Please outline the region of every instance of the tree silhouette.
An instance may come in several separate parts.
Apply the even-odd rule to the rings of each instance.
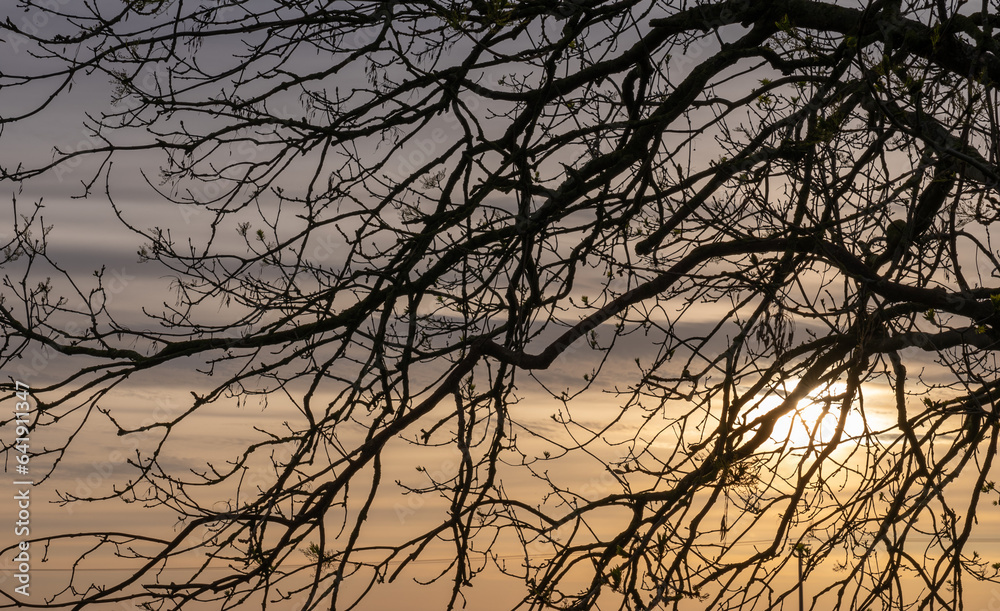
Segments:
[[[998,219],[997,18],[991,3],[880,0],[835,5],[811,0],[690,2],[478,0],[467,4],[273,0],[66,2],[21,0],[1,27],[11,52],[0,66],[5,132],[37,124],[91,83],[110,80],[113,92],[84,118],[85,146],[58,148],[42,162],[8,163],[0,174],[13,188],[71,177],[81,196],[106,200],[134,240],[145,271],[173,293],[151,297],[139,313],[117,304],[110,271],[82,272],[55,257],[40,205],[15,205],[3,254],[2,363],[10,396],[17,380],[30,383],[39,409],[32,433],[61,441],[35,450],[69,505],[125,501],[179,517],[173,531],[41,532],[32,548],[84,545],[78,560],[117,554],[132,566],[127,577],[96,585],[77,573],[49,608],[131,602],[162,610],[200,601],[222,608],[290,599],[299,608],[353,608],[390,581],[411,579],[422,560],[443,559],[430,579],[449,588],[439,607],[460,608],[478,575],[502,573],[522,590],[521,609],[789,609],[802,594],[812,609],[957,608],[972,580],[997,580],[999,567],[973,549],[991,523],[976,511],[999,498],[989,474],[996,454],[1000,286],[991,225]],[[172,449],[211,414],[230,413],[247,423],[262,413],[234,411],[258,403],[285,414],[225,458],[178,465]],[[58,485],[61,471],[96,422],[135,442],[126,468],[86,495]],[[110,406],[117,394],[169,375],[188,403],[135,423]],[[179,214],[150,228],[126,200],[144,185]],[[19,374],[36,353],[60,366]],[[3,607],[25,603],[4,584]]]

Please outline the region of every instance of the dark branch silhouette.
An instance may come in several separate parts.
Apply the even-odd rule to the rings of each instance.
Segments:
[[[38,125],[84,88],[110,82],[111,93],[80,117],[85,146],[60,146],[0,167],[0,177],[13,193],[0,299],[5,395],[30,382],[38,413],[32,432],[58,441],[38,452],[63,505],[126,503],[179,520],[171,530],[33,533],[32,549],[81,549],[74,570],[111,557],[131,563],[128,577],[91,582],[77,570],[54,598],[27,602],[1,584],[0,607],[78,608],[115,602],[165,610],[203,602],[224,609],[290,600],[301,609],[354,609],[387,582],[415,578],[441,597],[435,608],[461,608],[484,573],[510,580],[524,609],[780,609],[803,597],[813,609],[961,608],[970,581],[998,581],[1000,567],[974,549],[991,523],[976,516],[1000,500],[990,475],[999,437],[1000,270],[991,229],[1000,216],[999,42],[995,7],[952,1],[826,3],[813,0],[688,2],[478,0],[464,4],[273,0],[65,2],[19,0],[0,25],[9,52],[0,62],[0,144],[13,151],[15,130]],[[21,192],[56,184],[110,206],[149,276],[164,287],[133,312],[115,299],[122,278],[57,258],[41,201],[25,206]],[[77,447],[98,424],[132,445],[132,450],[103,485],[81,492],[59,484]],[[113,401],[156,377],[171,381],[184,404],[137,420]],[[221,412],[246,427],[218,438],[230,454],[177,460],[176,447]],[[142,190],[175,218],[150,227],[134,198]],[[283,414],[280,425],[241,410],[252,403]]]

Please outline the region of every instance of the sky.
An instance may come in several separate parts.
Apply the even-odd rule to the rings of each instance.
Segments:
[[[90,280],[95,271],[104,269],[108,307],[123,324],[147,324],[142,308],[158,310],[171,301],[169,273],[140,259],[141,240],[121,227],[102,188],[86,199],[76,198],[95,161],[86,159],[78,165],[63,164],[24,185],[0,184],[0,206],[11,219],[16,200],[19,212],[40,201],[52,257],[72,275]],[[174,512],[115,501],[98,505],[58,504],[59,492],[81,495],[110,490],[134,473],[128,463],[138,444],[155,441],[155,436],[118,437],[107,419],[92,413],[51,478],[32,487],[32,536],[43,536],[72,528],[83,532],[112,529],[170,533],[178,528]],[[174,432],[161,457],[163,464],[182,471],[227,458],[262,436],[258,429],[277,430],[286,421],[300,418],[295,408],[274,401],[267,406],[222,404],[204,412],[196,422]],[[96,77],[75,83],[73,95],[57,98],[44,112],[22,124],[6,127],[0,140],[0,165],[7,166],[18,160],[31,165],[51,158],[52,149],[85,150],[95,141],[81,125],[84,115],[111,106],[108,82]],[[121,423],[133,425],[178,414],[185,408],[189,393],[210,387],[214,380],[193,371],[194,362],[181,361],[135,377],[101,402]],[[148,154],[118,156],[112,169],[115,203],[136,227],[169,226],[197,241],[206,237],[206,213],[165,203],[141,177],[155,177],[156,156]],[[563,407],[542,389],[579,388],[582,375],[594,365],[583,356],[561,361],[534,381],[523,375],[519,392],[523,402],[511,409],[525,429],[521,449],[540,458],[552,444],[529,434],[561,435],[551,418]],[[436,518],[440,506],[393,490],[379,499],[369,519],[373,539],[393,540]],[[399,442],[385,455],[385,481],[417,482],[416,463],[433,475],[450,475],[458,468],[454,448],[420,449]],[[362,609],[380,609],[405,598],[413,611],[440,609],[439,595],[413,584],[409,577],[434,574],[448,558],[445,550],[419,563],[413,574],[390,586],[377,588]],[[15,370],[2,372],[36,387],[70,372],[76,364],[36,349]],[[54,545],[43,561],[33,562],[35,597],[54,593],[79,548]],[[618,485],[596,461],[554,465],[566,486],[596,493]],[[615,413],[615,397],[597,386],[573,404],[577,421],[597,428]],[[517,591],[498,575],[489,572],[470,592],[469,608],[495,607],[500,599],[518,600]],[[78,412],[32,436],[32,449],[60,445],[85,416]],[[873,420],[889,423],[894,416],[891,395],[883,385],[865,388],[867,412]],[[727,308],[726,304],[705,304],[685,321],[691,334],[710,327]],[[1000,590],[986,584],[970,591],[971,609],[1000,609]],[[521,473],[504,482],[513,498],[538,498],[543,488]],[[651,361],[654,347],[640,335],[621,339],[620,353]],[[6,70],[33,65],[24,48],[7,41],[2,64]],[[85,567],[83,581],[115,578],[117,565],[102,558]],[[616,359],[607,364],[603,373],[611,380],[633,378],[636,368],[630,359]],[[7,589],[13,578],[11,555],[0,557],[0,589]],[[3,109],[18,109],[30,103],[9,90],[0,94]],[[934,363],[920,351],[909,351],[907,363],[913,372]],[[596,295],[601,280],[583,277],[579,284],[579,294]],[[363,75],[346,73],[337,76],[338,85],[346,90],[363,81]],[[397,157],[399,171],[420,157],[412,147]],[[0,498],[11,498],[17,488],[7,476],[0,484]],[[45,455],[33,458],[33,468],[43,469],[52,459]],[[0,17],[25,17],[8,6],[0,8]],[[620,436],[625,439],[637,421],[625,420]],[[211,48],[208,52],[231,58],[233,49]],[[455,126],[442,119],[440,125],[427,128],[448,131]],[[817,577],[834,575],[828,563],[821,568]],[[983,515],[980,526],[996,523],[996,516]],[[0,227],[0,239],[10,238],[9,224]],[[0,547],[10,543],[10,529],[4,529]],[[706,142],[702,154],[713,155],[718,149]],[[518,562],[514,545],[505,560]],[[984,547],[995,546],[996,540],[980,539]],[[11,435],[8,427],[1,430],[5,444]],[[783,575],[785,583],[794,583],[794,574]],[[264,479],[266,466],[254,465]],[[222,320],[229,313],[222,309],[215,314]],[[748,541],[747,554],[759,542]],[[301,181],[303,176],[291,175],[290,182]],[[9,501],[0,510],[10,515]]]

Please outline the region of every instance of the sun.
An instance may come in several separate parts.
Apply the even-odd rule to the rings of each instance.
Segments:
[[[803,450],[811,446],[819,446],[827,444],[834,440],[840,427],[841,413],[843,406],[842,397],[847,385],[836,383],[798,402],[795,409],[778,420],[770,437],[772,442],[782,445],[794,450]],[[865,431],[864,419],[855,406],[850,408],[844,419],[840,442],[860,438]],[[766,409],[779,407],[781,400],[774,397],[764,401],[762,407]]]
[[[828,444],[835,439],[839,428],[844,427],[839,441],[855,439],[864,433],[864,423],[863,418],[856,408],[849,407],[841,426],[843,403],[839,398],[845,389],[843,384],[835,384],[820,396],[807,398],[799,402],[794,411],[782,417],[778,422],[772,436],[776,440],[787,440],[792,449],[805,449],[811,445],[815,446]]]

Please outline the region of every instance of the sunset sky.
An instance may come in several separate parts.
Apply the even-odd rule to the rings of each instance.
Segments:
[[[60,503],[61,496],[111,496],[137,474],[130,462],[160,444],[159,465],[174,475],[199,473],[237,459],[246,448],[309,421],[295,404],[308,390],[300,379],[269,395],[266,401],[222,399],[179,423],[164,441],[162,427],[121,437],[106,412],[126,430],[179,418],[191,407],[192,395],[209,391],[234,371],[231,361],[209,370],[204,355],[171,361],[134,374],[98,401],[96,410],[78,409],[31,433],[32,475],[53,472],[32,487],[32,539],[72,532],[136,532],[168,539],[183,527],[176,511],[115,498],[95,503]],[[103,277],[103,307],[124,328],[159,329],[155,315],[179,306],[178,273],[155,261],[143,260],[144,240],[126,227],[168,229],[176,242],[199,250],[211,239],[217,251],[240,252],[240,223],[280,218],[283,229],[304,224],[296,209],[269,192],[212,230],[212,213],[166,201],[156,189],[170,190],[158,174],[165,157],[158,152],[119,152],[86,198],[83,184],[99,172],[104,158],[72,159],[22,183],[0,182],[0,204],[7,222],[0,226],[0,244],[12,239],[13,220],[38,204],[52,266],[41,264],[27,272],[15,261],[0,274],[34,285],[50,277],[54,292],[67,296],[68,307],[79,307]],[[657,479],[618,468],[639,438],[663,458],[699,440],[719,422],[710,405],[704,421],[681,433],[670,419],[692,409],[683,397],[621,412],[629,384],[650,374],[644,370],[664,345],[661,330],[677,322],[678,335],[709,337],[720,320],[741,309],[728,299],[704,300],[693,307],[679,299],[650,299],[652,326],[618,337],[610,357],[581,341],[546,370],[517,373],[516,402],[508,406],[520,455],[505,456],[499,475],[505,495],[529,504],[556,503],[541,475],[585,496],[607,496]],[[449,508],[444,499],[406,494],[401,488],[455,476],[463,456],[453,444],[415,444],[416,429],[389,443],[382,458],[382,485],[361,535],[372,545],[393,545],[440,523]],[[54,153],[87,150],[101,144],[85,126],[87,117],[122,108],[106,75],[82,76],[34,116],[4,127],[0,137],[0,167],[36,166],[54,159]],[[880,456],[857,446],[864,431],[885,431],[885,441],[898,439],[896,401],[887,375],[867,380],[847,420],[845,440],[830,459],[846,470],[878,471]],[[430,548],[393,584],[376,588],[359,609],[382,609],[401,604],[414,611],[441,610],[450,582],[420,587],[413,580],[430,578],[449,567],[451,547]],[[811,427],[828,437],[837,407],[820,423],[821,402],[846,388],[839,382],[823,396],[799,401],[797,418],[785,416],[769,442],[773,471],[794,480]],[[57,355],[36,345],[1,375],[37,388],[58,382],[95,360]],[[60,591],[84,547],[74,541],[59,541],[45,553],[33,547],[32,604]],[[757,525],[740,532],[752,517],[714,507],[702,525],[724,546],[719,530],[739,538],[733,552],[749,557],[770,543],[770,524],[780,511],[771,507]],[[568,326],[593,311],[607,287],[632,287],[632,278],[608,280],[601,269],[583,264],[560,314]],[[444,112],[421,127],[418,138],[388,162],[386,170],[406,174],[419,164],[426,138],[446,147],[461,137],[455,118]],[[469,609],[512,608],[524,596],[523,585],[490,568],[469,591]],[[135,563],[103,553],[80,563],[75,585],[112,583]],[[909,378],[930,386],[950,380],[931,352],[910,347],[902,352]],[[0,89],[0,113],[7,118],[35,107],[52,92],[43,84]],[[521,567],[525,546],[539,559],[550,553],[545,545],[520,542],[505,530],[490,550],[498,564]],[[9,36],[0,52],[0,74],[30,73],[45,67]],[[979,514],[973,545],[992,563],[1000,536],[1000,511]],[[711,166],[724,150],[711,131],[685,149],[683,134],[664,139],[693,156],[692,166]],[[207,66],[220,70],[244,48],[237,37],[209,40],[197,51]],[[670,69],[682,73],[744,32],[735,26],[673,61]],[[348,259],[347,247],[330,229],[330,239],[311,242],[308,256],[334,269]],[[190,488],[201,504],[223,512],[242,505],[234,487]],[[288,165],[277,184],[304,191],[318,162],[313,152]],[[787,379],[783,388],[768,388],[738,422],[741,426],[779,405],[800,380]],[[266,455],[257,453],[246,465],[241,493],[271,484],[275,472]],[[975,611],[1000,607],[999,587],[967,580],[965,608]],[[709,94],[737,99],[766,79],[765,73],[733,74]],[[630,517],[617,506],[590,519],[595,538],[610,540]],[[235,305],[210,302],[195,309],[200,324],[227,323],[245,312]],[[804,586],[807,597],[840,577],[833,554],[821,563]],[[365,89],[369,79],[356,63],[325,84],[344,92]],[[454,365],[442,358],[439,363],[414,367],[413,386],[430,387]],[[573,143],[562,157],[544,160],[539,170],[554,181],[585,148]],[[0,486],[0,513],[9,524],[17,487],[10,463]],[[744,330],[729,319],[703,349],[713,357],[727,349],[726,342]],[[947,491],[948,498],[968,499],[980,465],[970,464]],[[349,448],[362,443],[368,430],[360,424],[344,423],[336,441]],[[230,163],[253,162],[265,150],[235,146],[217,153]],[[375,159],[387,146],[374,137],[357,139],[359,159]],[[601,441],[594,450],[563,456],[560,447],[593,435]],[[0,591],[12,589],[14,564],[8,552],[0,560]],[[302,54],[291,64],[304,73],[322,68],[325,58]],[[410,229],[404,213],[388,206],[382,219],[389,227]],[[551,326],[529,344],[537,353],[566,328]],[[820,510],[792,527],[786,541],[793,542],[805,526],[831,517]],[[617,320],[611,319],[595,329],[594,344],[612,341]],[[189,564],[167,567],[161,582],[196,565],[205,551],[194,549]],[[495,192],[487,202],[500,210],[517,210],[516,198]],[[775,583],[789,588],[796,583],[795,563],[790,561]],[[0,7],[0,21],[32,19],[14,6]],[[798,320],[795,333],[828,333],[819,322]],[[931,450],[943,453],[956,442],[952,431],[933,441]],[[802,291],[820,289],[819,273],[801,275]],[[576,247],[580,236],[570,232],[552,251]],[[337,390],[331,386],[318,393],[319,402],[334,405]],[[358,366],[351,352],[340,367],[346,380]],[[12,423],[0,430],[5,448],[14,436]],[[138,142],[141,134],[123,133],[117,145]],[[72,437],[68,452],[58,457],[42,450],[62,447]],[[5,524],[0,548],[16,544]],[[498,132],[506,125],[502,117],[483,121]],[[471,51],[457,45],[450,60],[457,62]],[[846,497],[853,489],[846,478],[835,483]],[[340,295],[330,300],[334,311],[349,306]],[[290,456],[287,443],[273,450],[279,460]],[[939,547],[911,551],[935,558]],[[347,236],[355,228],[344,222],[336,228]],[[275,390],[270,380],[254,379],[252,383]],[[362,499],[367,491],[360,482],[352,494]],[[662,16],[659,8],[642,16],[645,21]],[[908,541],[912,546],[930,538],[914,534]],[[294,109],[301,101],[288,93],[288,106]],[[483,118],[502,108],[482,107]],[[591,385],[591,374],[600,366],[600,377]],[[702,609],[697,600],[680,609]],[[274,608],[298,609],[292,601]],[[483,76],[498,83],[503,73]],[[53,327],[70,323],[56,318]]]

